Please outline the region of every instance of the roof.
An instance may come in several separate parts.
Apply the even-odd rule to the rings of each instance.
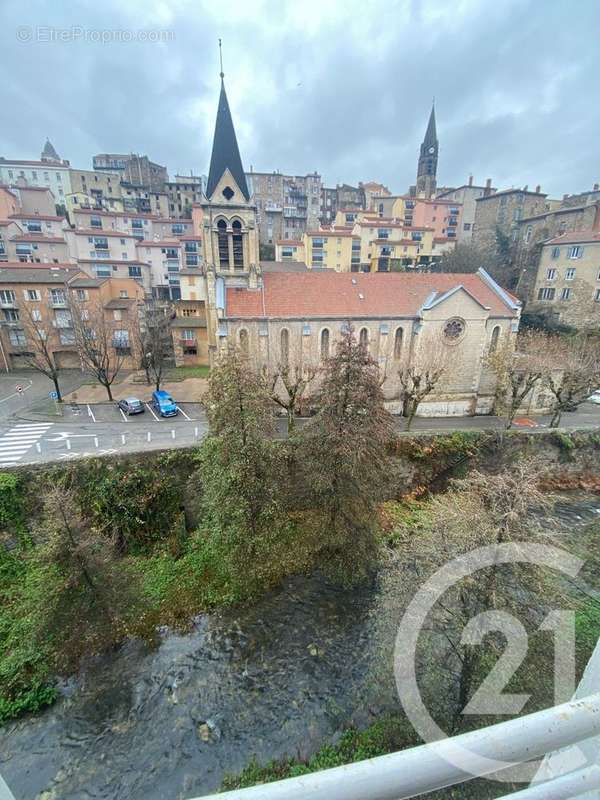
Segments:
[[[136,245],[142,247],[159,247],[163,248],[170,247],[172,248],[177,247],[181,247],[181,241],[178,239],[168,239],[164,240],[139,240]]]
[[[350,237],[360,239],[360,234],[353,235],[350,230],[334,229],[327,229],[325,230],[311,231],[307,231],[306,234],[307,236],[318,237],[329,237],[333,238],[340,237]]]
[[[433,146],[437,145],[436,123],[435,116],[435,109],[433,103],[432,106],[423,144],[425,147],[429,146]]]
[[[132,233],[125,231],[117,231],[94,228],[73,228],[66,231],[79,235],[102,237],[130,238],[129,239],[135,238]]]
[[[577,243],[600,243],[600,231],[584,230],[586,231],[574,231],[565,233],[544,242],[544,245],[555,245]]]
[[[107,278],[96,278],[83,274],[79,277],[77,277],[70,281],[69,285],[76,288],[94,288],[99,286],[110,279]]]
[[[597,205],[597,203],[591,203],[591,204],[572,206],[564,206],[554,209],[550,209],[540,213],[522,218],[518,220],[519,224],[534,220],[545,219],[550,216],[555,216],[568,213],[576,213],[593,207]]]
[[[307,267],[305,263],[300,261],[262,261],[260,262],[263,273],[281,272],[286,273],[294,273],[305,272],[307,271]]]
[[[61,217],[54,215],[43,215],[35,213],[30,214],[20,213],[10,215],[9,219],[35,220],[52,221],[59,221],[61,222],[66,220],[66,217]]]
[[[282,245],[290,245],[299,246],[303,245],[303,244],[302,240],[282,239],[281,240],[277,240],[277,244]]]
[[[42,160],[48,159],[56,162],[60,162],[60,157],[52,144],[47,137],[41,156]]]
[[[78,258],[77,263],[87,263],[103,265],[112,265],[127,266],[136,265],[143,266],[149,269],[150,265],[146,261],[134,260],[125,260],[117,258],[112,259],[84,258]]]
[[[117,310],[127,309],[136,302],[136,298],[115,298],[110,300],[104,304],[104,308],[110,310],[116,309]]]
[[[512,188],[499,191],[489,195],[475,198],[476,202],[481,202],[493,199],[495,199],[504,195],[513,194],[517,193],[530,195],[541,198],[546,198],[548,193],[536,192],[518,188]]]
[[[58,163],[54,163],[50,161],[32,160],[26,160],[8,159],[4,157],[0,157],[0,164],[24,166],[36,166],[50,169],[55,168],[59,168],[64,169],[69,167],[69,160],[63,160]]]
[[[218,183],[227,168],[247,201],[250,195],[240,155],[234,127],[223,80],[222,78],[215,128],[211,158],[206,190],[206,195],[209,200],[212,196]]]
[[[12,283],[51,284],[65,284],[69,279],[79,273],[78,267],[74,267],[70,270],[64,268],[32,267],[20,265],[19,267],[9,268],[0,267],[0,284]]]
[[[29,242],[52,243],[57,243],[66,244],[64,237],[46,236],[42,234],[28,233],[26,234],[20,234],[12,237],[10,241],[21,242]]]
[[[459,274],[429,273],[346,273],[309,271],[303,274],[289,274],[270,272],[263,275],[263,288],[258,290],[227,288],[226,318],[301,318],[416,317],[426,302],[461,286],[479,303],[490,310],[490,316],[515,317],[516,310],[501,298],[507,295],[484,273]]]

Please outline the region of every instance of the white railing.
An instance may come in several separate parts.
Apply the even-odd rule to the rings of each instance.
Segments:
[[[244,789],[206,796],[217,800],[403,800],[491,774],[498,769],[498,760],[513,765],[521,764],[600,734],[600,692],[568,703],[481,729],[395,753],[302,776]],[[594,764],[574,773],[562,775],[505,797],[515,800],[559,799],[572,797],[582,792],[600,788],[600,767]]]

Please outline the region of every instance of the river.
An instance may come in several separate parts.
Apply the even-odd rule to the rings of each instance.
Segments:
[[[18,800],[184,800],[218,789],[225,773],[238,773],[254,754],[261,762],[286,755],[307,755],[338,734],[351,720],[362,727],[384,710],[397,708],[392,669],[393,643],[401,604],[391,601],[384,570],[378,581],[359,590],[340,590],[318,576],[294,578],[253,606],[200,617],[187,636],[164,631],[160,644],[153,649],[135,640],[83,667],[77,677],[63,684],[60,701],[40,715],[22,719],[0,729],[0,771]],[[560,507],[557,517],[565,530],[571,531],[600,516],[600,498],[588,495]]]

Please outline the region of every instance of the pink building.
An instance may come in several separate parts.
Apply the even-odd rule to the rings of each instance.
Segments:
[[[428,199],[407,197],[405,201],[405,225],[413,227],[433,228],[435,240],[445,240],[456,241],[457,233],[460,229],[462,214],[462,204],[449,200],[437,198]]]

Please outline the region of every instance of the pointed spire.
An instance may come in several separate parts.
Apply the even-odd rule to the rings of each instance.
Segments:
[[[437,143],[436,123],[435,116],[435,98],[433,98],[432,107],[429,119],[425,136],[423,143],[425,146],[436,145]]]
[[[59,162],[60,158],[55,149],[47,137],[45,145],[41,154],[41,161],[55,161]]]
[[[247,201],[250,196],[237,142],[235,131],[224,84],[224,76],[221,57],[221,86],[209,172],[206,190],[206,195],[209,200],[215,190],[218,183],[227,168]],[[221,52],[221,44],[219,39],[220,54]]]

